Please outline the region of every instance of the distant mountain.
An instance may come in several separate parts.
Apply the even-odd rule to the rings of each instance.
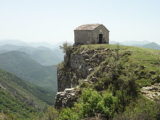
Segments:
[[[134,46],[142,46],[151,42],[147,41],[123,41],[125,42],[120,42],[121,45]]]
[[[57,87],[57,77],[56,79],[57,70],[56,72],[57,67],[55,66],[43,66],[31,58],[30,57],[29,55],[23,52],[16,51],[12,51],[10,52],[0,54],[0,68],[12,73],[16,75],[22,79],[28,81],[41,87],[45,88],[50,91],[52,91],[53,94],[53,96],[56,91]]]
[[[110,41],[110,44],[118,44],[128,46],[140,46],[138,47],[145,45],[145,44],[149,44],[151,42],[147,41],[125,41],[121,42],[117,41]]]
[[[63,59],[63,55],[62,51],[54,50],[52,50],[46,47],[38,47],[33,49],[27,48],[22,48],[18,50],[21,51],[22,51],[29,54],[32,58],[33,59],[43,65],[47,66],[52,65],[56,65],[60,63]]]
[[[5,114],[6,120],[7,120],[11,117],[13,119],[28,119],[32,116],[34,115],[38,115],[47,105],[43,102],[42,102],[43,100],[41,99],[42,97],[47,98],[47,95],[45,94],[45,90],[42,89],[36,86],[34,86],[24,81],[12,74],[4,71],[0,70],[0,113],[2,113],[3,113],[3,117]],[[2,116],[2,114],[1,115],[0,119]]]
[[[22,41],[18,40],[9,40],[5,39],[7,40],[0,40],[0,46],[2,46],[8,44],[19,46],[28,46],[28,44]]]
[[[118,44],[128,46],[134,46],[147,48],[156,49],[160,49],[160,45],[158,43],[146,41],[128,41],[120,42],[114,41],[110,41],[110,44]]]
[[[53,50],[49,48],[40,46],[39,47],[23,46],[19,46],[10,44],[6,44],[2,46],[0,46],[0,53],[3,53],[13,51],[18,51],[26,53],[29,55],[30,55],[30,57],[42,65],[48,66],[52,65],[56,65],[62,61],[63,59],[63,54],[61,50],[59,49],[53,49]]]
[[[143,46],[145,48],[158,49],[160,50],[160,45],[154,42],[152,42]]]
[[[119,42],[115,41],[109,41],[109,44],[119,44]]]

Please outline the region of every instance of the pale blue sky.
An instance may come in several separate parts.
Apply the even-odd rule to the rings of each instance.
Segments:
[[[73,42],[73,32],[74,28],[82,24],[95,23],[101,23],[105,25],[110,31],[110,40],[117,41],[128,41],[132,40],[141,41],[145,40],[152,41],[160,43],[160,0],[0,0],[0,40],[9,39],[16,39],[28,42],[43,42],[56,43],[68,41],[69,42]]]

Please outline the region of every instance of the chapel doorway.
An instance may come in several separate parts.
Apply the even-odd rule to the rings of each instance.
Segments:
[[[99,44],[102,44],[103,36],[103,34],[99,34]]]

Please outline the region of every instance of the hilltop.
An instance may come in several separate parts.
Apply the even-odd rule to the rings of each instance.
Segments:
[[[160,45],[156,43],[152,42],[150,43],[149,43],[143,46],[145,48],[157,49],[158,50],[159,49],[160,51]]]
[[[159,102],[154,101],[159,101],[158,97],[159,93],[155,95],[152,99],[148,99],[148,95],[144,94],[147,93],[141,90],[148,88],[147,87],[152,89],[147,89],[153,91],[154,88],[160,87],[158,83],[160,83],[160,51],[145,48],[131,47],[115,45],[110,45],[98,44],[96,45],[69,46],[65,45],[63,48],[66,53],[64,60],[64,62],[59,65],[58,70],[58,91],[57,95],[56,104],[55,104],[57,108],[69,107],[61,111],[58,119],[63,120],[78,120],[83,119],[87,120],[102,119],[106,120],[110,119],[119,120],[129,119],[133,120],[142,119],[152,119],[154,120],[159,119],[159,114],[160,110],[158,106],[160,106]]]

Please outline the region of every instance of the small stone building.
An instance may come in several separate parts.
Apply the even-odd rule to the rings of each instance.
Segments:
[[[75,45],[88,44],[102,44],[104,43],[109,44],[109,30],[102,24],[85,24],[87,25],[82,25],[78,27],[74,30],[74,35]]]

